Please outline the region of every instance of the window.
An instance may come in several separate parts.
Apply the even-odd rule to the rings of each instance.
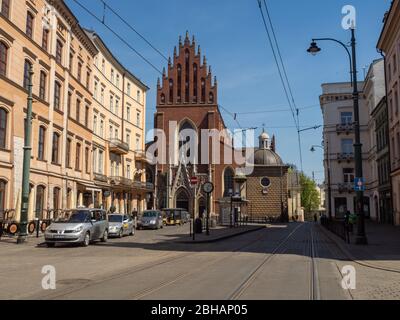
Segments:
[[[205,103],[205,97],[206,93],[204,92],[206,92],[205,87],[205,80],[203,77],[201,80],[201,103]]]
[[[136,115],[136,124],[139,128],[140,126],[140,115],[139,111]]]
[[[353,140],[351,139],[343,139],[341,142],[342,149],[342,153],[347,154],[352,154],[353,152]]]
[[[209,94],[209,103],[212,103],[210,104],[214,103],[214,95],[211,91]]]
[[[111,81],[114,85],[114,71],[115,70],[111,69]]]
[[[61,41],[59,40],[57,40],[56,45],[56,61],[58,64],[62,64],[62,55],[63,45]]]
[[[102,63],[102,71],[104,75],[105,72],[105,61],[103,58]]]
[[[140,137],[136,137],[136,151],[140,151],[141,150],[140,141]]]
[[[81,81],[82,65],[80,62],[78,64],[77,75],[77,79],[80,83]]]
[[[80,122],[80,101],[79,98],[76,102],[76,115],[75,120],[78,122]]]
[[[89,106],[86,106],[85,109],[85,126],[88,127],[89,125]]]
[[[127,106],[126,120],[130,121],[130,106]]]
[[[8,51],[8,47],[2,42],[0,42],[0,75],[5,76],[6,76],[7,68]]]
[[[41,71],[40,76],[40,83],[39,94],[39,98],[43,100],[46,100],[46,90],[47,76],[45,72],[43,71]]]
[[[27,60],[25,60],[24,67],[24,71],[23,86],[25,90],[28,90],[29,83],[30,77],[30,71],[32,67],[32,64]]]
[[[178,76],[177,82],[178,80],[177,87],[177,102],[180,103],[181,101],[181,91],[182,75],[182,68],[180,64],[179,63],[177,68]]]
[[[174,80],[170,79],[169,84],[169,103],[173,103],[174,86],[173,81]]]
[[[128,132],[126,135],[126,142],[128,145],[130,149],[130,144],[131,146],[130,141],[130,135]]]
[[[197,85],[198,87],[198,73],[197,64],[194,64],[193,67],[193,101],[196,102],[197,102],[198,90]]]
[[[93,162],[92,164],[93,170],[94,173],[98,173],[97,162],[97,154],[98,150],[97,148],[93,148],[93,152],[92,150],[93,156],[92,160]]]
[[[49,30],[48,30],[44,28],[43,30],[42,37],[42,49],[46,51],[48,51]]]
[[[66,167],[70,168],[71,166],[71,139],[68,138],[66,144]]]
[[[354,183],[355,177],[354,172],[354,168],[344,168],[343,171],[344,183]]]
[[[127,164],[126,173],[128,179],[130,179],[130,177],[131,165],[129,164]]]
[[[94,97],[97,101],[98,97],[98,84],[95,80],[94,87]]]
[[[5,17],[9,18],[10,6],[10,0],[2,0],[1,12]]]
[[[54,97],[54,109],[59,110],[60,110],[61,102],[61,84],[57,81],[55,82]]]
[[[104,122],[101,118],[100,123],[100,128],[99,133],[102,138],[104,137]]]
[[[5,149],[6,147],[7,128],[7,117],[8,115],[6,110],[1,108],[0,109],[0,148]]]
[[[129,82],[127,85],[127,93],[130,97],[131,93],[131,85]]]
[[[33,38],[33,33],[34,17],[32,13],[28,11],[27,13],[26,24],[26,34],[29,38]]]
[[[80,160],[81,146],[78,142],[76,145],[75,165],[75,169],[76,171],[80,171]]]
[[[119,89],[120,81],[120,77],[117,73],[116,80],[116,85]]]
[[[91,75],[90,72],[87,72],[86,77],[86,87],[89,91],[90,89],[90,79]]]
[[[89,168],[90,170],[89,163],[89,149],[87,146],[85,149],[85,169],[86,173],[90,173]]]
[[[104,89],[102,86],[101,90],[101,94],[100,101],[103,106],[104,106]]]
[[[68,94],[67,109],[67,114],[69,118],[71,115],[71,106],[72,98],[72,94],[70,91]]]
[[[70,72],[72,75],[73,69],[73,65],[74,57],[72,53],[70,53],[69,62],[69,66]]]
[[[119,99],[116,99],[115,104],[115,114],[118,115],[119,113]]]
[[[110,99],[110,110],[113,114],[114,112],[114,98],[111,94]]]
[[[97,117],[98,116],[94,115],[93,120],[93,131],[96,135],[97,133]]]
[[[43,186],[38,186],[36,192],[36,201],[35,212],[35,216],[38,218],[42,216],[43,211],[44,207],[45,195],[45,187]]]
[[[3,180],[0,180],[0,214],[2,215],[4,213],[5,207],[5,202],[6,190],[7,182]],[[3,1],[4,3],[4,0]]]
[[[234,172],[232,168],[226,168],[224,174],[224,197],[229,197],[227,196],[233,195],[234,189]]]
[[[141,102],[141,93],[138,89],[137,94],[137,100],[140,104]]]
[[[101,150],[99,150],[99,158],[98,169],[98,173],[103,174],[103,151]]]
[[[55,187],[53,190],[53,209],[56,210],[60,209],[60,188]]]
[[[41,126],[39,128],[38,146],[38,159],[43,161],[44,160],[45,144],[45,139],[46,131],[45,127]]]
[[[59,134],[55,133],[53,133],[53,137],[52,154],[52,163],[57,164],[59,163],[59,148],[60,138]]]
[[[113,130],[113,126],[111,124],[109,127],[109,139],[112,139]]]

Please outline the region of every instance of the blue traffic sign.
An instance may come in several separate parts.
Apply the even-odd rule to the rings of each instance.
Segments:
[[[355,183],[354,188],[355,191],[358,192],[365,191],[365,179],[363,178],[355,178],[354,183]]]

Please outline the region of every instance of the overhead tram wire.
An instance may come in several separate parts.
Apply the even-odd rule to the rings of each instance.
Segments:
[[[156,52],[165,60],[168,61],[168,58],[158,49],[138,31],[125,19],[114,9],[103,0],[98,0],[103,3],[105,9],[106,8],[107,8],[116,16],[129,28],[134,32],[144,41]]]
[[[160,74],[162,75],[164,73],[159,69],[145,57],[123,38],[115,31],[109,26],[105,23],[104,18],[103,20],[98,17],[94,14],[86,7],[77,0],[71,0],[74,2],[96,20],[103,25],[113,34],[121,41],[127,46],[137,55],[144,61]]]
[[[297,128],[299,149],[299,153],[301,170],[303,171],[303,162],[301,146],[301,139],[299,129],[299,109],[294,110],[293,102],[295,105],[290,84],[288,80],[287,74],[284,65],[282,57],[280,53],[279,47],[274,30],[267,6],[266,1],[264,0],[264,4],[266,8],[273,35],[275,40],[275,42],[282,66],[282,68],[285,72],[285,78],[284,77],[283,73],[279,64],[276,50],[275,50],[271,35],[271,33],[268,28],[265,16],[262,8],[262,4],[261,0],[257,0],[260,11],[264,25],[268,38],[269,43],[271,47],[274,58],[279,74],[280,78],[285,94],[287,100],[290,107],[293,119],[295,124]],[[289,97],[289,92],[290,90],[292,101]],[[285,84],[285,80],[287,80]]]

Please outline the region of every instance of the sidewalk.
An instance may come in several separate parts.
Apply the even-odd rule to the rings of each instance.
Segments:
[[[366,223],[366,233],[368,240],[368,245],[364,246],[355,244],[356,232],[356,228],[354,229],[354,233],[350,235],[350,244],[347,244],[341,239],[321,226],[321,227],[331,240],[335,241],[342,250],[350,259],[367,266],[377,268],[388,269],[395,272],[400,272],[400,227],[396,227],[388,225],[383,225],[368,221]]]
[[[210,243],[219,241],[231,238],[237,236],[245,234],[250,232],[254,232],[266,228],[266,225],[246,225],[248,226],[243,226],[235,228],[223,227],[218,227],[214,229],[210,229],[210,234],[211,235],[207,236],[205,231],[201,234],[195,234],[195,240],[193,240],[193,235],[191,238],[189,235],[173,242],[189,244],[198,243]]]

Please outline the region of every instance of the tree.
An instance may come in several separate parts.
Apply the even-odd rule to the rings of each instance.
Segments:
[[[306,213],[309,213],[315,210],[318,210],[320,203],[320,196],[315,181],[308,177],[303,173],[301,173],[300,176],[300,183],[302,191],[301,196],[301,201],[302,205],[304,208]]]

